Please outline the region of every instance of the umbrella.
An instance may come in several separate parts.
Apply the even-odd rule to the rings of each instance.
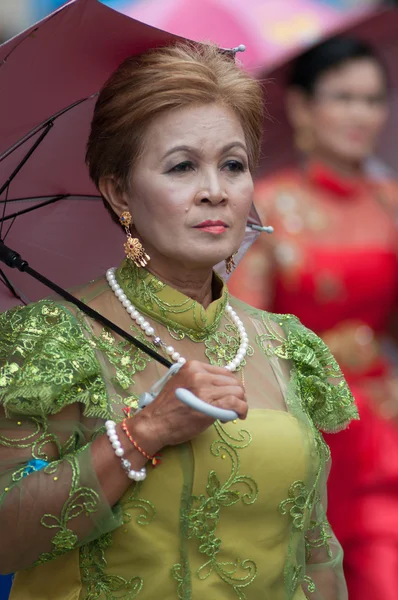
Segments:
[[[34,267],[63,287],[77,286],[103,274],[108,267],[121,261],[123,233],[120,228],[112,223],[95,188],[89,178],[84,159],[86,142],[97,92],[108,77],[126,57],[154,47],[170,44],[182,38],[132,19],[111,9],[96,0],[72,0],[48,17],[0,47],[0,81],[2,92],[0,103],[0,237]],[[22,274],[3,267],[0,271],[0,311],[18,303],[17,296],[23,301],[34,301],[48,294],[43,286]],[[259,234],[249,228],[239,258],[243,250]],[[253,207],[249,220],[250,224],[260,226],[260,221]]]
[[[225,47],[235,46],[238,40],[247,46],[247,51],[240,57],[245,67],[256,72],[259,68],[268,67],[285,58],[290,48],[312,43],[337,27],[357,19],[360,14],[370,9],[369,5],[363,2],[354,10],[340,10],[317,0],[138,0],[120,6],[119,10],[132,17],[156,27],[193,39],[214,41]]]
[[[89,177],[84,163],[85,145],[97,92],[111,73],[127,56],[173,42],[177,37],[133,20],[94,0],[72,0],[34,26],[0,46],[0,81],[2,92],[0,102],[0,213],[0,237],[48,276],[65,287],[81,284],[104,272],[107,267],[120,261],[122,234],[117,226],[113,225]],[[46,295],[46,289],[25,275],[4,268],[1,273],[23,297],[34,300]],[[0,284],[0,311],[18,302],[7,287]],[[15,219],[15,213],[23,213]]]
[[[398,8],[375,11],[346,26],[337,28],[332,32],[358,37],[371,43],[378,51],[388,68],[391,85],[390,95],[391,107],[390,121],[381,138],[377,154],[381,160],[370,159],[368,165],[369,170],[376,176],[383,176],[392,172],[398,172],[398,161],[396,135],[396,127],[398,123],[398,72],[396,66],[398,58]],[[263,70],[260,75],[268,82],[266,88],[267,106],[271,119],[266,122],[264,134],[263,151],[263,158],[260,171],[262,175],[267,175],[281,168],[290,166],[296,162],[296,153],[292,143],[293,139],[292,132],[286,116],[284,105],[284,95],[286,87],[286,83],[292,60],[303,49],[300,47],[292,48],[289,52],[289,60],[281,62],[277,67]]]

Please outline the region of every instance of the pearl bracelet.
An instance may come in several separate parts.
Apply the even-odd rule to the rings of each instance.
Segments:
[[[105,422],[106,433],[113,448],[117,457],[121,458],[121,462],[123,469],[127,472],[129,479],[133,480],[137,482],[142,481],[146,478],[147,473],[145,467],[144,467],[138,471],[132,470],[130,461],[124,458],[124,450],[116,432],[116,424],[113,420],[109,420]]]

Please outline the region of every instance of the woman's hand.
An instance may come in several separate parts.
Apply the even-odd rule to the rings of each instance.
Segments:
[[[176,398],[175,393],[176,388],[186,388],[203,401],[223,409],[235,410],[240,419],[245,419],[248,411],[244,388],[232,373],[224,368],[212,366],[198,361],[190,361],[185,364],[166,384],[155,400],[128,422],[129,429],[138,442],[149,454],[153,455],[166,446],[178,445],[194,438],[214,423],[213,419],[187,406]]]

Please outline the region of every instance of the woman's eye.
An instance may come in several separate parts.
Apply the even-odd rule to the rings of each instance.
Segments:
[[[195,167],[193,167],[193,163],[190,161],[184,161],[174,166],[171,170],[170,168],[170,172],[186,172],[191,170]]]
[[[245,169],[245,165],[241,162],[237,160],[230,160],[225,165],[227,169],[231,172],[243,172]]]

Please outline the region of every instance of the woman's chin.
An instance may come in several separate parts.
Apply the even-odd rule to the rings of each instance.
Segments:
[[[202,258],[197,256],[196,255],[194,261],[192,256],[182,261],[186,269],[193,271],[200,271],[213,270],[216,265],[225,261],[227,257],[223,254],[224,255],[210,256],[204,257]]]

